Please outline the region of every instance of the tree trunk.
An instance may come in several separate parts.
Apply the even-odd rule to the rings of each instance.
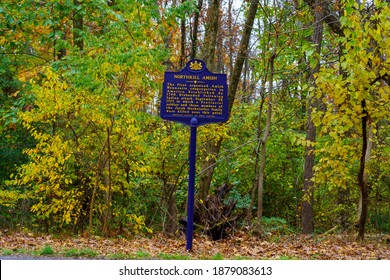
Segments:
[[[216,65],[215,56],[217,43],[219,24],[220,4],[221,0],[212,0],[208,9],[207,13],[206,32],[205,30],[204,48],[202,52],[202,59],[206,64],[209,70],[215,71]]]
[[[63,34],[61,39],[56,36],[54,36],[53,41],[53,45],[54,49],[53,52],[53,56],[54,60],[60,60],[66,56],[66,49],[63,47],[57,49],[58,41],[66,41],[67,37],[66,36],[66,31],[65,31],[63,26],[61,26],[61,23],[59,24],[52,25],[53,29],[52,31],[54,35],[57,31],[61,30]],[[53,17],[55,17],[54,12],[55,14],[54,8],[55,10],[54,2],[51,6],[51,12],[53,15]],[[61,13],[59,15],[61,18],[62,19],[66,16]]]
[[[229,0],[228,5],[228,22],[229,48],[229,68],[230,70],[233,69],[233,55],[234,45],[233,26],[233,17],[232,12],[233,4],[233,0]]]
[[[324,0],[320,1],[316,0],[304,0],[305,3],[311,8],[314,13],[319,12],[323,14],[323,17],[320,19],[323,20],[327,23],[327,25],[332,31],[340,36],[344,36],[343,30],[341,27],[340,19],[338,13],[331,9],[336,7],[337,6],[333,4],[331,0]]]
[[[203,0],[198,0],[197,9],[197,10],[195,13],[193,26],[192,35],[192,40],[191,53],[190,58],[192,59],[196,58],[197,52],[198,36],[199,22],[199,18],[200,12],[202,8],[203,4]]]
[[[314,175],[314,168],[313,170],[315,160],[314,147],[308,144],[307,143],[305,155],[304,178],[304,184],[302,204],[302,234],[310,234],[314,233],[314,216],[313,212],[314,196],[314,185],[312,180]],[[308,108],[308,114],[306,136],[306,140],[312,143],[316,140],[316,128],[313,123],[311,119],[312,109],[314,107],[310,99],[309,101]]]
[[[204,42],[204,46],[202,58],[205,62],[207,66],[211,71],[215,71],[216,65],[215,57],[219,24],[220,0],[212,0],[209,7],[207,14],[206,32]],[[201,170],[199,182],[199,192],[198,196],[201,200],[205,201],[209,192],[210,187],[213,173],[216,162],[216,155],[218,154],[220,147],[219,141],[216,143],[211,134],[205,143],[204,151],[201,155]]]
[[[165,213],[165,220],[163,226],[163,230],[164,234],[171,235],[175,234],[177,232],[178,226],[178,211],[176,203],[176,191],[177,187],[175,184],[165,181],[164,180],[163,193],[162,202],[163,210]]]
[[[363,215],[364,217],[363,210],[363,205],[364,195],[361,190],[361,187],[364,185],[368,192],[367,178],[368,176],[366,170],[360,170],[359,168],[359,171],[363,172],[363,176],[362,180],[363,184],[359,184],[360,197],[359,202],[358,213],[358,217],[359,233],[360,231],[360,222]],[[372,139],[374,139],[373,128],[371,125],[368,131],[367,146],[367,148],[365,154],[364,165],[366,166],[370,160],[373,146],[373,143]],[[362,236],[358,235],[359,240],[364,238],[364,229],[362,229]],[[359,175],[360,177],[360,173],[358,173],[358,181],[360,180]],[[363,119],[362,121],[362,129],[363,127]],[[368,199],[368,196],[365,198]],[[364,144],[364,139],[363,142]]]
[[[106,163],[107,173],[104,177],[104,181],[107,188],[107,190],[105,194],[106,202],[105,209],[103,212],[103,225],[102,232],[104,236],[109,236],[110,234],[111,215],[112,193],[112,186],[111,165],[111,143],[110,139],[111,137],[111,133],[110,128],[107,128],[107,159]]]
[[[313,211],[314,197],[314,185],[313,181],[315,160],[314,149],[313,145],[316,140],[316,128],[312,120],[312,112],[314,108],[318,107],[318,101],[313,97],[309,97],[308,102],[308,106],[306,132],[306,147],[305,156],[304,179],[302,206],[302,234],[310,234],[314,233],[314,215]],[[322,0],[315,0],[314,15],[314,32],[312,38],[312,43],[316,45],[316,53],[319,55],[321,51],[322,36],[323,30],[323,14],[322,9],[320,6]],[[320,62],[318,61],[315,67],[310,69],[310,81],[315,86],[314,74],[318,72],[320,67]]]
[[[362,116],[361,120],[362,136],[362,150],[361,154],[359,170],[358,175],[358,182],[361,196],[360,200],[361,204],[359,221],[359,226],[358,239],[363,240],[365,232],[365,225],[367,220],[368,208],[368,195],[369,193],[367,181],[367,176],[365,171],[365,167],[370,155],[371,151],[371,145],[368,145],[367,125],[368,121],[368,115],[365,98],[361,101],[362,109]]]
[[[366,166],[370,160],[373,147],[373,142],[374,136],[372,123],[370,126],[369,112],[368,112],[365,99],[361,100],[362,112],[361,122],[362,134],[362,149],[359,169],[358,176],[358,183],[360,191],[359,216],[359,226],[358,239],[363,241],[365,233],[365,225],[367,220],[369,199],[369,195],[368,174],[366,168]],[[386,84],[384,80],[388,73],[379,76],[370,83],[370,86],[372,86],[381,79],[382,88]],[[382,57],[381,60],[385,59],[379,52],[375,51],[376,56]],[[372,41],[372,45],[376,45],[376,43]],[[369,129],[367,129],[369,125]]]
[[[162,214],[164,221],[162,226],[164,234],[171,235],[177,232],[178,224],[178,220],[177,218],[178,212],[176,200],[176,194],[177,186],[178,182],[173,183],[169,181],[169,175],[164,172],[160,178],[163,182],[163,186],[161,200],[161,208]],[[186,29],[185,31],[184,19],[182,19],[181,30],[181,52],[180,63],[184,65],[183,61],[184,57],[185,37]],[[172,42],[172,37],[175,31],[171,31],[168,35],[168,32],[163,38],[164,43],[167,50],[169,50]],[[167,71],[173,71],[173,65],[172,60],[168,58],[164,63]],[[184,163],[181,168],[178,177],[180,175],[185,165]],[[163,160],[161,170],[165,170],[164,162]],[[171,129],[169,129],[169,133],[171,133]],[[177,5],[174,2],[173,5]],[[169,125],[169,123],[166,124]]]
[[[257,120],[256,135],[256,145],[253,150],[254,164],[254,178],[252,188],[251,199],[249,207],[246,218],[248,225],[251,225],[252,221],[253,212],[254,206],[256,202],[256,194],[258,189],[259,183],[259,176],[260,170],[259,166],[260,158],[261,143],[262,139],[261,137],[262,131],[262,124],[261,119],[263,111],[263,107],[266,99],[266,84],[268,80],[269,71],[269,63],[267,64],[267,56],[268,47],[270,43],[270,36],[268,36],[268,43],[264,44],[263,48],[261,52],[262,55],[260,59],[264,62],[264,68],[268,68],[264,75],[260,80],[261,82],[260,89],[259,93],[261,97],[261,100],[258,112]],[[267,26],[267,20],[265,17],[261,23],[259,20],[257,28],[261,30],[262,26]]]
[[[269,75],[267,100],[267,116],[266,125],[263,137],[261,141],[261,146],[260,165],[258,187],[258,198],[257,217],[257,221],[261,222],[263,214],[263,195],[265,176],[266,149],[266,144],[270,131],[271,122],[272,114],[272,96],[273,92],[274,62],[277,55],[278,37],[279,35],[276,30],[274,42],[273,51],[269,59]]]
[[[81,10],[77,11],[76,8],[81,6],[81,2],[78,0],[74,0],[73,22],[73,44],[79,48],[79,50],[83,50],[84,46],[84,41],[83,41],[81,33],[83,29],[83,17],[80,11]]]
[[[183,18],[181,20],[180,26],[181,34],[180,53],[180,67],[183,68],[185,64],[186,58],[186,20],[184,15]],[[181,2],[183,3],[187,0],[183,0]]]
[[[259,175],[259,167],[258,169],[259,162],[259,158],[261,143],[261,117],[265,100],[265,96],[264,95],[263,90],[261,90],[260,94],[261,96],[261,102],[259,108],[259,113],[257,121],[257,128],[256,139],[258,139],[256,146],[253,152],[253,156],[255,157],[254,172],[255,176],[254,177],[252,189],[251,199],[250,203],[249,208],[247,211],[246,220],[248,224],[251,224],[252,217],[252,213],[255,203],[256,190],[258,189]],[[264,89],[264,85],[265,81],[264,80],[262,87],[261,85],[261,89],[263,89]]]
[[[95,178],[94,187],[92,193],[91,201],[89,207],[89,233],[93,233],[93,218],[96,195],[97,195],[97,191],[99,188],[100,180],[103,173],[105,161],[106,160],[104,157],[104,152],[109,140],[107,136],[104,143],[102,146],[98,156],[96,166],[95,175],[94,180]]]
[[[248,47],[252,29],[258,6],[259,0],[252,1],[246,18],[244,30],[234,68],[230,80],[228,92],[228,98],[229,116],[231,112],[239,83],[244,62],[248,52]],[[199,186],[199,199],[205,200],[209,192],[211,182],[214,171],[217,156],[219,152],[222,143],[222,139],[216,141],[210,140],[206,143],[205,152],[202,158],[201,165],[201,170]],[[208,160],[205,158],[208,157]]]
[[[245,23],[245,27],[243,33],[240,43],[239,49],[235,63],[229,83],[230,85],[228,92],[229,110],[229,116],[232,110],[236,95],[241,75],[242,70],[245,60],[248,56],[249,43],[255,18],[259,4],[259,0],[253,0],[250,5]]]

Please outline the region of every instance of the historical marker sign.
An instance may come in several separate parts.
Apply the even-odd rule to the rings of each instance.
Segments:
[[[196,149],[196,141],[197,127],[204,124],[213,123],[224,122],[228,120],[228,98],[227,79],[226,74],[215,74],[210,72],[203,61],[198,59],[195,59],[188,62],[183,70],[176,72],[165,72],[161,103],[160,116],[164,119],[182,123],[191,127],[189,154],[188,200],[187,211],[187,237],[186,250],[192,250],[195,185]]]
[[[163,92],[161,102],[161,108],[160,112],[161,118],[181,123],[192,126],[191,119],[196,117],[198,126],[209,123],[213,123],[224,122],[228,120],[228,107],[227,84],[227,79],[226,74],[216,74],[211,72],[207,69],[205,63],[201,60],[195,59],[188,62],[183,70],[176,72],[165,72],[163,87]]]

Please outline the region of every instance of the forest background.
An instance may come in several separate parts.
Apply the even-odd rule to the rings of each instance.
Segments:
[[[198,131],[197,189],[196,198],[198,231],[210,234],[216,239],[244,228],[262,236],[270,231],[286,234],[292,233],[357,232],[358,238],[363,239],[365,232],[390,233],[390,96],[390,10],[388,1],[275,0],[247,1],[217,0],[156,0],[85,0],[21,1],[3,0],[0,9],[0,227],[6,229],[105,235],[126,234],[178,233],[185,217],[186,202],[189,129],[183,125],[163,120],[158,116],[164,70],[179,71],[191,57],[203,59],[212,72],[228,74],[230,119],[227,123],[200,127]]]

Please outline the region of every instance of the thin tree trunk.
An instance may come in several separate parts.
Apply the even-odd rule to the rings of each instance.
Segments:
[[[373,131],[373,127],[371,125],[368,130],[367,147],[365,154],[365,160],[364,158],[365,163],[364,165],[366,166],[370,160],[373,146],[373,142],[372,140],[374,137]],[[359,184],[360,197],[359,201],[358,216],[358,225],[360,225],[360,221],[363,213],[363,197],[361,189],[361,185]],[[363,172],[363,181],[367,189],[367,183],[368,175],[365,169]],[[359,178],[360,172],[358,175],[358,180]],[[360,239],[362,239],[365,237],[363,236],[364,237]],[[362,125],[363,127],[363,122]]]
[[[261,146],[260,165],[258,187],[258,198],[257,217],[257,221],[261,222],[263,214],[263,194],[265,178],[265,173],[266,151],[266,143],[270,132],[270,128],[272,115],[272,100],[273,88],[274,66],[274,61],[277,56],[277,52],[276,52],[278,44],[278,33],[275,33],[275,39],[272,53],[269,59],[269,73],[267,101],[267,116],[266,125],[263,137],[261,141]]]
[[[302,233],[307,234],[312,234],[314,231],[314,215],[313,211],[314,197],[314,185],[312,180],[314,175],[314,164],[315,162],[314,147],[307,143],[305,155],[304,178],[304,187],[303,191],[304,193],[302,201]],[[306,140],[313,144],[316,139],[316,128],[311,120],[311,116],[313,108],[313,103],[309,100],[308,109],[308,115],[306,136]]]
[[[362,130],[362,150],[359,169],[358,176],[358,183],[360,191],[359,216],[359,226],[358,239],[363,241],[365,233],[365,225],[367,220],[369,200],[369,195],[368,174],[366,168],[366,166],[370,160],[373,147],[373,143],[372,139],[374,138],[373,127],[370,123],[369,114],[366,104],[366,100],[364,98],[361,102],[362,110],[361,126]],[[373,86],[376,82],[381,81],[381,85],[383,88],[386,84],[384,80],[388,74],[384,74],[384,76],[380,76],[370,83],[370,86]],[[375,51],[377,56],[381,57],[381,61],[385,59],[381,54]],[[373,45],[375,44],[373,41]]]
[[[75,9],[74,8],[73,15],[73,44],[79,48],[79,50],[83,50],[84,46],[84,41],[83,41],[81,33],[83,29],[83,17],[80,11],[78,11]],[[81,1],[77,0],[74,0],[74,7],[80,7],[81,5]]]
[[[109,140],[106,138],[98,157],[96,167],[95,182],[93,191],[90,204],[89,207],[89,232],[92,233],[93,229],[93,217],[95,200],[98,188],[99,188],[100,177],[103,173],[103,169],[102,167],[104,162],[103,157],[104,151],[107,144]]]
[[[253,0],[250,5],[245,23],[245,26],[240,44],[239,49],[233,70],[230,80],[229,91],[228,95],[229,107],[229,116],[232,110],[236,95],[237,90],[239,83],[242,70],[245,60],[248,56],[249,43],[255,18],[259,4],[259,0]]]
[[[251,224],[252,216],[252,212],[254,208],[255,202],[256,190],[258,189],[259,175],[259,169],[258,167],[261,143],[261,117],[265,100],[264,94],[260,93],[262,97],[261,102],[259,107],[259,111],[257,123],[257,132],[256,134],[257,144],[253,152],[253,156],[255,157],[254,172],[255,175],[254,178],[252,189],[251,199],[249,208],[247,211],[246,220],[248,224]],[[260,88],[262,89],[265,87],[263,86]]]
[[[181,20],[180,28],[181,32],[181,36],[180,51],[180,67],[183,68],[185,64],[186,57],[185,53],[186,49],[186,20],[184,15],[183,18]],[[183,3],[187,0],[183,0],[181,2]]]
[[[215,57],[219,24],[220,0],[212,0],[209,7],[207,14],[206,32],[205,36],[203,53],[202,57],[207,66],[211,71],[215,71],[216,65]],[[205,147],[201,156],[201,172],[199,182],[199,199],[206,201],[207,196],[209,192],[210,187],[213,173],[216,162],[216,155],[218,154],[220,147],[220,140],[216,143],[212,136],[205,143]]]
[[[221,0],[212,0],[209,7],[207,14],[206,33],[205,32],[204,47],[202,57],[203,60],[206,64],[209,70],[215,71],[216,66],[216,62],[215,58],[217,42],[219,28],[219,24],[220,4]]]
[[[60,39],[55,36],[54,35],[53,44],[53,59],[56,60],[60,60],[66,56],[66,49],[62,47],[63,48],[58,49],[58,53],[57,50],[57,40],[60,41],[60,40],[65,41],[66,41],[66,34],[65,30],[62,30],[63,31],[63,35],[61,39]],[[55,31],[61,30],[62,27],[63,26],[58,25],[54,25],[52,26],[53,30],[52,29],[53,34],[57,32]],[[55,7],[53,3],[51,6],[51,13],[55,18],[55,10],[54,12]],[[63,17],[62,13],[60,16]]]
[[[242,101],[246,103],[250,101],[249,100],[247,93],[248,84],[247,80],[249,68],[248,58],[247,58],[244,63],[244,68],[243,77],[242,88],[243,96]]]
[[[250,37],[254,21],[260,0],[253,0],[250,5],[245,23],[245,27],[243,33],[236,61],[230,80],[228,92],[228,103],[229,115],[230,115],[236,95],[244,62],[247,56]],[[217,156],[219,152],[222,142],[222,138],[215,143],[213,140],[209,140],[205,147],[206,151],[202,158],[201,167],[202,172],[200,177],[199,188],[199,198],[205,201],[206,198],[209,192],[211,182],[214,171]],[[208,161],[206,158],[207,155]]]
[[[174,184],[170,183],[165,180],[164,182],[163,189],[162,206],[165,213],[165,221],[163,225],[163,230],[164,234],[169,235],[175,234],[177,232],[178,224],[178,217],[177,219],[178,212],[176,200],[176,194],[177,186]]]
[[[198,0],[197,9],[194,16],[194,20],[192,34],[192,40],[191,53],[190,58],[192,59],[196,58],[197,52],[198,36],[199,22],[199,18],[200,12],[202,8],[203,4],[203,0]]]
[[[359,221],[359,226],[358,239],[363,240],[365,232],[365,225],[367,220],[368,208],[368,197],[369,191],[368,193],[367,177],[365,169],[367,161],[369,160],[372,145],[368,145],[367,125],[368,121],[368,114],[366,105],[366,101],[364,98],[361,103],[362,107],[362,116],[361,120],[362,136],[362,149],[359,169],[358,176],[358,182],[360,190],[361,198],[361,205]]]
[[[107,187],[107,191],[105,195],[106,197],[106,208],[103,214],[103,230],[102,228],[103,235],[108,236],[110,232],[109,225],[111,221],[111,212],[112,192],[112,188],[111,167],[111,145],[110,141],[111,135],[110,128],[107,128],[107,174],[105,178],[105,183]]]
[[[312,234],[314,231],[314,215],[313,211],[314,197],[314,183],[313,183],[315,159],[314,148],[313,144],[316,142],[316,128],[312,120],[312,112],[314,108],[318,107],[318,101],[313,97],[309,97],[308,102],[307,122],[306,131],[306,148],[305,157],[303,199],[302,202],[302,234]],[[314,31],[312,39],[312,43],[316,45],[316,53],[319,55],[321,51],[322,36],[323,30],[323,13],[320,6],[322,0],[315,0],[314,15]],[[314,74],[318,72],[320,67],[320,62],[318,61],[316,66],[310,70],[310,81],[315,86]]]
[[[259,93],[261,97],[261,101],[258,112],[256,134],[256,144],[253,155],[255,157],[254,172],[254,177],[252,189],[251,200],[249,208],[247,213],[247,217],[246,217],[248,225],[250,225],[252,220],[254,206],[256,202],[256,194],[258,189],[259,181],[259,174],[260,170],[259,166],[260,158],[261,143],[262,139],[261,137],[262,131],[261,124],[262,126],[261,119],[264,105],[265,101],[265,94],[266,84],[268,80],[269,68],[269,64],[267,61],[266,55],[270,41],[269,36],[268,37],[268,43],[263,45],[265,46],[261,52],[262,54],[261,61],[265,62],[264,63],[264,68],[266,68],[265,76],[261,78],[260,92]],[[263,22],[264,26],[266,26],[268,21],[264,17]],[[261,30],[262,26],[260,20],[259,22],[258,29]]]
[[[233,68],[233,53],[234,45],[233,26],[233,19],[232,12],[233,4],[233,0],[229,0],[228,5],[228,22],[229,48],[229,70],[231,71]]]
[[[171,235],[177,232],[178,222],[177,216],[178,212],[176,200],[176,193],[178,182],[173,184],[168,182],[169,173],[167,176],[164,171],[161,178],[163,182],[160,210],[161,209],[164,222],[163,223],[163,234]],[[181,30],[181,53],[180,62],[184,67],[185,49],[185,42],[186,32],[185,28],[184,19],[182,19]],[[171,31],[168,35],[168,32],[163,38],[166,50],[169,50],[172,42],[172,37],[175,31]],[[167,71],[173,71],[173,64],[171,60],[167,59],[164,63]],[[163,160],[161,170],[165,170],[165,163]],[[180,175],[185,165],[183,165],[178,176]],[[177,4],[176,1],[172,4],[175,6]],[[171,134],[171,129],[169,129],[169,134]],[[169,123],[166,124],[169,126]],[[181,1],[184,2],[184,0]]]

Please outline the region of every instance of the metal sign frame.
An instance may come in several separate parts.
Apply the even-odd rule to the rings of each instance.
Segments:
[[[213,123],[226,122],[229,116],[228,111],[228,96],[227,79],[226,74],[216,74],[209,71],[203,61],[198,59],[187,61],[186,67],[179,72],[165,71],[160,110],[160,115],[162,119],[168,120],[181,123],[190,127],[189,165],[188,188],[187,222],[186,239],[186,251],[192,250],[193,243],[194,219],[195,187],[196,161],[196,148],[197,126]]]
[[[198,122],[197,126],[212,123],[226,122],[228,119],[228,98],[227,79],[226,74],[216,74],[209,71],[203,61],[198,59],[194,59],[189,61],[184,69],[178,72],[167,71],[164,75],[163,92],[161,100],[160,116],[164,119],[182,123],[190,126],[191,118],[196,118]]]

